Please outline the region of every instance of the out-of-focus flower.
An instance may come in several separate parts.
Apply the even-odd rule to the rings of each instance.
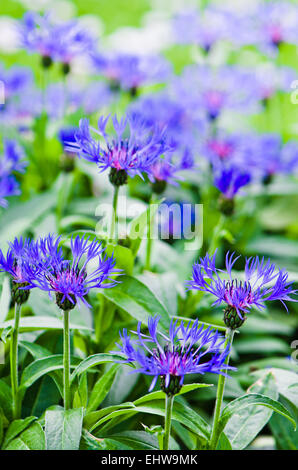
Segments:
[[[192,10],[180,11],[174,18],[173,23],[174,35],[177,43],[184,44],[198,44],[207,54],[218,42],[225,41],[232,42],[235,46],[241,45],[241,36],[242,30],[239,26],[240,17],[234,12],[225,9],[212,6],[209,6],[202,11]]]
[[[171,66],[162,56],[140,56],[123,53],[111,53],[110,55],[106,55],[99,53],[94,53],[92,56],[92,60],[96,70],[108,80],[112,89],[119,89],[128,90],[134,95],[141,86],[151,84],[163,82],[168,79],[171,72]]]
[[[113,257],[104,256],[104,250],[101,245],[97,240],[91,241],[86,237],[81,237],[72,238],[70,246],[71,252],[71,259],[67,259],[63,258],[59,245],[60,239],[51,235],[40,240],[38,246],[42,269],[29,282],[29,288],[37,287],[50,293],[55,293],[57,305],[64,310],[72,310],[79,300],[88,305],[86,297],[90,290],[94,288],[109,288],[114,286],[117,282],[110,277],[120,272],[115,267],[116,262]],[[92,271],[88,269],[91,260],[93,267]],[[51,263],[47,262],[51,259]]]
[[[40,54],[43,59],[43,66],[50,66],[52,61],[58,61],[68,66],[75,56],[90,52],[94,49],[94,38],[81,26],[77,20],[73,20],[65,22],[54,23],[49,14],[42,16],[35,12],[26,12],[20,24],[19,28],[21,39],[21,44],[30,52],[36,52]],[[68,71],[65,68],[65,73]]]
[[[26,166],[26,162],[24,160],[24,154],[23,150],[18,143],[12,140],[6,139],[4,142],[4,151],[0,159],[0,206],[7,207],[7,203],[6,198],[11,196],[20,194],[20,190],[19,185],[14,175],[15,172],[22,173],[24,172]]]
[[[253,308],[260,310],[264,309],[267,301],[280,300],[287,310],[286,301],[297,301],[289,296],[294,295],[298,292],[293,289],[293,285],[288,280],[288,274],[285,270],[277,269],[269,260],[265,262],[264,258],[254,257],[245,260],[244,276],[244,280],[238,279],[232,271],[232,269],[239,257],[235,257],[234,253],[226,255],[226,270],[225,274],[221,269],[216,268],[215,264],[216,252],[213,256],[208,254],[193,265],[193,269],[192,280],[187,282],[188,289],[195,289],[207,292],[213,295],[216,299],[213,305],[226,304],[224,320],[226,325],[233,329],[241,326],[244,322],[246,318],[246,314]]]
[[[253,12],[248,23],[250,31],[251,43],[261,47],[262,50],[270,55],[276,53],[280,44],[285,43],[297,44],[298,40],[298,6],[286,1],[278,1],[274,0],[269,2],[261,2]]]
[[[223,111],[227,109],[240,111],[245,109],[247,113],[256,100],[254,92],[254,81],[250,72],[235,66],[223,66],[216,69],[206,66],[190,65],[185,68],[181,76],[173,80],[172,87],[172,92],[183,102],[186,107],[203,109],[208,119],[212,121],[218,118]]]
[[[225,359],[229,350],[223,346],[225,340],[217,331],[210,328],[206,329],[204,325],[198,327],[198,319],[185,325],[181,322],[172,320],[168,334],[159,333],[157,328],[160,317],[156,316],[148,318],[148,335],[141,333],[141,322],[139,322],[136,334],[136,338],[131,337],[125,328],[120,334],[121,344],[116,344],[126,359],[122,362],[135,363],[137,367],[136,372],[154,377],[148,391],[152,391],[159,377],[161,381],[161,388],[167,394],[172,396],[180,392],[186,374],[203,374],[207,372],[219,374],[224,374],[222,370]]]
[[[164,133],[162,129],[158,128],[152,128],[149,132],[141,121],[133,116],[125,116],[118,121],[116,114],[112,119],[115,134],[111,136],[107,135],[106,128],[110,116],[106,117],[100,117],[98,121],[98,130],[90,127],[88,119],[81,119],[79,129],[75,134],[76,144],[71,144],[67,146],[67,150],[77,152],[79,156],[96,163],[101,171],[111,168],[110,177],[111,184],[120,185],[125,184],[127,179],[127,174],[131,177],[138,175],[143,179],[142,172],[150,173],[152,165],[168,148],[164,141]],[[91,131],[100,136],[102,140],[96,140],[91,136]]]
[[[251,175],[247,171],[234,165],[227,165],[217,164],[214,169],[214,182],[215,186],[219,189],[226,199],[233,199],[241,187],[245,186],[249,183],[251,179]]]
[[[291,83],[295,80],[296,76],[296,71],[288,67],[277,67],[271,63],[267,63],[254,67],[252,73],[255,78],[255,90],[256,96],[260,101],[264,105],[266,105],[269,99],[273,97],[278,91],[287,92],[288,94],[291,90]]]

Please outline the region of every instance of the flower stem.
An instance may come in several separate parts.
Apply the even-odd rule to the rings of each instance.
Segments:
[[[114,186],[113,203],[113,210],[111,223],[110,234],[110,241],[113,241],[115,232],[115,228],[117,220],[117,206],[118,202],[119,186]],[[117,237],[116,235],[115,240],[117,243]]]
[[[145,270],[150,271],[151,263],[152,242],[152,236],[154,228],[154,220],[151,216],[151,206],[153,201],[153,197],[151,196],[149,204],[148,224],[147,227],[147,240],[146,253]]]
[[[21,309],[21,304],[16,303],[15,306],[14,327],[11,338],[10,349],[10,359],[11,379],[12,401],[12,409],[13,419],[16,419],[20,417],[20,413],[18,399],[18,341],[19,325]]]
[[[102,335],[102,323],[104,311],[105,301],[105,299],[103,295],[101,295],[100,298],[100,305],[99,309],[95,318],[95,334],[97,346],[100,343]]]
[[[219,432],[219,426],[218,428],[221,412],[226,378],[227,377],[223,375],[219,375],[217,391],[215,408],[213,424],[212,433],[209,445],[209,450],[214,450],[216,449],[220,433]],[[229,363],[230,353],[234,335],[234,331],[227,327],[225,338],[226,338],[224,348],[229,347],[229,352],[226,357],[224,364],[223,372],[226,372],[226,369]]]
[[[220,234],[223,228],[224,228],[225,220],[225,216],[222,214],[221,214],[218,222],[213,231],[212,237],[210,243],[208,250],[208,253],[213,254],[218,246],[218,243],[220,239]]]
[[[171,426],[172,410],[173,408],[174,396],[166,394],[165,405],[165,428],[164,439],[163,450],[169,450],[169,445]]]
[[[64,318],[63,341],[63,371],[64,401],[64,406],[65,410],[69,410],[71,406],[70,389],[70,339],[69,316],[69,311],[67,310],[63,312]]]

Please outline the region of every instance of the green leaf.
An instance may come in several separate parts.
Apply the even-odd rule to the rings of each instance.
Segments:
[[[219,432],[223,431],[230,418],[235,414],[233,413],[238,413],[248,407],[259,405],[262,405],[269,408],[285,417],[293,424],[294,428],[296,428],[296,423],[295,421],[287,409],[279,402],[261,394],[252,393],[236,399],[226,405],[222,412],[221,418],[219,422]]]
[[[165,308],[155,296],[150,289],[141,282],[135,278],[127,276],[123,276],[121,279],[121,283],[112,289],[103,289],[102,293],[105,297],[127,313],[143,323],[146,324],[149,316],[158,315],[161,317],[160,322],[161,326],[166,329],[169,327],[170,319],[168,313]]]
[[[110,439],[115,440],[128,446],[134,450],[159,450],[158,440],[154,435],[150,435],[144,431],[125,431],[120,433],[107,436]]]
[[[277,368],[271,368],[270,370],[275,380],[279,394],[286,398],[289,401],[294,404],[295,407],[298,408],[298,377],[297,373]],[[256,376],[262,377],[267,371],[266,370],[262,370],[254,373],[255,377]]]
[[[293,429],[291,425],[288,420],[281,416],[277,414],[273,414],[269,422],[269,426],[276,441],[277,448],[283,450],[298,450],[298,431]]]
[[[58,354],[38,359],[27,366],[24,370],[22,375],[19,389],[20,393],[25,392],[27,388],[31,386],[34,382],[44,375],[56,370],[63,369],[63,355]],[[75,367],[78,361],[79,360],[75,358],[71,358],[72,362],[71,367]]]
[[[41,426],[38,422],[34,422],[31,426],[24,431],[17,437],[9,442],[5,449],[6,450],[45,450],[45,437],[44,432]]]
[[[106,247],[106,255],[110,257],[114,255],[116,262],[116,268],[118,269],[122,269],[124,273],[128,275],[132,275],[133,271],[134,263],[134,258],[131,250],[125,246],[109,244]],[[122,277],[120,280],[122,281]]]
[[[162,391],[155,391],[157,392],[152,392],[138,399],[134,402],[135,405],[139,405],[144,403],[148,401],[156,400],[165,399],[165,393]],[[191,384],[183,385],[183,386],[179,393],[175,395],[175,397],[195,390],[200,388],[211,387],[213,386],[213,384],[195,383]]]
[[[47,450],[78,450],[80,443],[82,431],[83,415],[84,411],[83,408],[73,409],[64,411],[63,409],[59,410],[47,410],[45,416],[45,425],[46,447]]]
[[[12,417],[12,399],[11,388],[4,381],[0,379],[0,405],[7,419],[10,421]]]
[[[232,450],[232,446],[228,438],[224,432],[222,432],[219,439],[216,450]]]
[[[27,317],[20,318],[20,325],[19,329],[20,333],[41,330],[52,330],[63,329],[63,321],[57,318],[49,316],[31,316]],[[8,320],[10,321],[0,322],[0,329],[4,329],[10,326],[14,326],[14,320]],[[71,329],[86,330],[91,330],[88,327],[80,325],[72,324],[71,322],[70,327]]]
[[[231,444],[232,448],[240,450],[246,448],[259,433],[267,423],[273,414],[273,409],[258,405],[252,405],[235,412],[231,417],[225,427],[225,433]],[[271,371],[259,380],[248,389],[249,393],[254,393],[261,394],[276,400],[278,399],[278,393],[273,375],[272,375]]]
[[[35,221],[40,217],[45,215],[55,204],[55,200],[53,192],[47,192],[42,194],[36,195],[28,201],[18,201],[15,205],[10,205],[9,210],[4,212],[1,216],[1,225],[0,246],[6,246],[8,240],[10,240],[12,235],[17,237],[29,230],[32,231],[32,227]]]
[[[108,429],[119,422],[119,418],[123,416],[130,417],[137,413],[143,413],[157,415],[164,417],[165,409],[165,400],[152,400],[136,407],[135,402],[125,409],[119,409],[110,413],[99,420],[91,427],[90,432],[99,427],[103,431]],[[202,441],[207,441],[210,435],[210,429],[207,423],[193,410],[187,406],[175,401],[174,404],[172,418],[182,424],[196,434]],[[106,422],[107,424],[103,427]]]
[[[5,435],[5,438],[3,444],[3,448],[4,448],[14,439],[26,429],[35,421],[37,420],[37,417],[33,416],[31,416],[24,419],[22,419],[14,420],[9,426]]]
[[[78,408],[82,407],[86,408],[88,400],[88,390],[87,373],[83,373],[80,377],[79,380],[79,384],[74,394],[73,404],[73,408]]]
[[[76,376],[81,374],[90,368],[97,366],[101,364],[112,362],[114,363],[116,362],[123,361],[123,356],[115,354],[103,353],[98,353],[100,354],[95,354],[88,357],[82,361],[80,363],[75,369],[72,374],[71,377],[71,382],[73,381]]]
[[[164,273],[162,274],[152,273],[148,271],[143,274],[138,276],[138,279],[144,284],[153,292],[156,297],[165,307],[170,316],[173,316],[177,314],[178,302],[178,279],[176,273],[172,272]]]
[[[116,374],[120,367],[120,364],[114,364],[111,368],[100,377],[93,387],[89,399],[87,409],[87,413],[97,409],[104,399],[109,391],[114,381]]]

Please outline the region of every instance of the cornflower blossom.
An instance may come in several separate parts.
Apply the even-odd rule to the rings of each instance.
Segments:
[[[138,323],[137,332],[132,331],[136,338],[132,337],[125,328],[120,334],[121,344],[116,343],[124,357],[123,363],[136,363],[136,371],[145,375],[154,376],[149,391],[153,391],[159,376],[161,380],[161,388],[166,394],[172,396],[179,393],[183,385],[185,376],[189,374],[201,374],[208,373],[223,374],[222,369],[225,359],[229,351],[224,346],[225,339],[215,330],[204,326],[199,327],[197,318],[192,324],[191,320],[187,325],[182,322],[172,320],[167,334],[158,331],[159,316],[148,317],[148,335],[141,333],[141,322]]]
[[[69,144],[66,150],[76,152],[79,156],[84,158],[89,161],[96,163],[100,171],[111,170],[110,175],[110,179],[111,183],[117,186],[127,183],[127,175],[131,177],[138,175],[143,178],[142,172],[150,173],[151,167],[160,156],[169,149],[165,142],[164,135],[164,130],[157,127],[147,130],[141,121],[133,116],[128,116],[122,117],[119,122],[116,115],[111,118],[115,133],[110,137],[105,130],[110,116],[105,118],[101,116],[98,121],[98,130],[89,125],[89,121],[85,118],[80,121],[79,129],[75,134],[76,144]],[[101,137],[101,141],[94,139],[91,134],[91,131]]]
[[[16,179],[14,175],[15,172],[19,173],[23,173],[27,164],[24,160],[24,153],[22,148],[13,140],[5,139],[4,142],[4,151],[0,159],[0,206],[7,207],[8,203],[7,204],[6,198],[12,196],[20,194],[19,184]]]
[[[284,92],[289,93],[291,90],[291,86],[292,82],[296,79],[296,74],[295,70],[289,67],[278,67],[271,63],[267,63],[256,66],[252,72],[252,75],[254,75],[255,83],[255,92],[256,96],[263,106],[266,106],[269,100],[278,92]]]
[[[241,40],[241,32],[237,26],[239,19],[235,12],[212,6],[209,6],[202,11],[192,10],[179,11],[174,18],[173,23],[173,32],[177,44],[194,44],[199,45],[208,54],[217,43],[224,41],[232,42],[234,45],[238,45]]]
[[[43,16],[35,12],[27,12],[20,23],[19,28],[20,38],[22,46],[30,52],[36,52],[40,54],[43,59],[43,64],[46,68],[51,65],[52,61],[58,61],[65,65],[69,65],[73,59],[77,56],[91,51],[94,47],[94,40],[86,30],[81,26],[77,20],[72,20],[65,22],[53,23],[49,13]],[[65,73],[69,71],[66,66]]]
[[[226,215],[232,215],[234,211],[234,199],[239,190],[251,182],[252,176],[251,172],[243,167],[245,166],[229,163],[223,163],[219,162],[212,167],[214,182],[215,187],[222,193],[219,199],[219,207],[221,212]]]
[[[28,238],[19,237],[20,239],[15,238],[13,242],[9,242],[9,249],[5,255],[0,249],[0,271],[8,273],[11,277],[12,283],[12,297],[13,301],[19,304],[26,302],[31,291],[23,288],[27,288],[35,277],[38,270],[34,256],[36,247],[34,241]]]
[[[284,305],[287,311],[286,301],[297,301],[289,296],[294,295],[298,293],[293,288],[292,283],[288,281],[288,274],[285,270],[277,269],[275,265],[268,260],[266,262],[263,258],[255,257],[245,258],[244,279],[237,278],[237,274],[232,271],[236,262],[240,257],[227,253],[225,262],[226,266],[226,271],[216,268],[215,262],[216,251],[213,256],[208,254],[203,258],[200,258],[198,262],[193,265],[192,278],[187,284],[187,288],[207,292],[214,296],[216,299],[212,305],[218,305],[225,304],[224,319],[226,326],[234,329],[241,326],[246,319],[246,314],[250,312],[252,308],[259,310],[263,310],[267,302],[279,300]]]
[[[172,81],[171,90],[177,98],[183,101],[185,106],[194,107],[203,110],[209,121],[213,121],[219,118],[223,111],[228,110],[235,110],[239,111],[244,110],[248,112],[253,109],[256,99],[254,92],[254,81],[250,72],[235,66],[223,66],[215,69],[206,65],[191,65],[185,67],[181,77],[176,78]]]
[[[275,55],[278,50],[279,46],[283,43],[297,44],[298,38],[298,6],[286,1],[275,1],[265,2],[263,1],[258,5],[251,15],[250,21],[249,21],[251,33],[251,43],[257,45],[266,53],[270,56]]]
[[[120,272],[115,266],[116,262],[113,256],[109,257],[105,256],[103,247],[97,240],[91,241],[84,236],[80,237],[72,238],[70,243],[71,259],[64,259],[59,245],[60,237],[54,238],[51,234],[47,237],[39,240],[38,248],[39,252],[38,264],[40,268],[37,274],[30,282],[28,288],[32,288],[37,287],[44,291],[51,293],[55,293],[57,305],[63,310],[72,310],[80,301],[89,306],[86,297],[91,289],[98,288],[111,288],[119,282],[110,277]],[[89,264],[92,262],[93,269],[91,271]]]
[[[141,86],[151,84],[164,82],[168,79],[171,73],[171,66],[165,59],[160,56],[141,56],[125,53],[117,52],[106,55],[99,52],[91,54],[92,61],[96,71],[105,77],[109,81],[111,88],[115,90],[120,89],[129,90],[133,96]]]

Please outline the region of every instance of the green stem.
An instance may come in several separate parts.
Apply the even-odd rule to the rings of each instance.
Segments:
[[[154,229],[154,219],[151,215],[151,206],[153,201],[153,197],[151,196],[149,204],[149,214],[148,218],[147,235],[146,257],[145,266],[145,270],[151,271],[150,270],[151,265],[151,261],[152,243],[153,241],[152,237]]]
[[[69,320],[70,314],[69,316],[69,311],[65,310],[63,314],[64,316],[63,342],[63,375],[64,397],[64,406],[65,410],[69,410],[71,406],[70,387],[70,333]]]
[[[118,202],[119,186],[114,186],[113,203],[113,211],[111,223],[110,234],[110,240],[113,241],[114,239],[115,229],[117,218],[117,206]],[[116,235],[115,240],[117,243],[117,237]]]
[[[17,419],[20,417],[20,413],[18,399],[18,339],[19,327],[21,308],[21,304],[16,303],[15,306],[14,327],[11,338],[10,349],[10,359],[11,379],[12,401],[12,409],[13,419]]]
[[[166,394],[165,405],[165,426],[164,441],[163,450],[169,450],[169,445],[171,426],[172,410],[173,408],[174,396]]]
[[[103,295],[101,295],[101,300],[99,309],[95,318],[95,334],[97,346],[99,344],[101,339],[102,333],[102,319],[103,319],[105,299]]]
[[[224,395],[224,390],[225,386],[226,376],[222,375],[219,375],[217,391],[215,408],[213,424],[212,433],[209,446],[209,449],[214,450],[216,449],[218,441],[220,434],[218,425],[219,423]],[[225,348],[229,346],[229,352],[225,360],[224,365],[223,372],[226,372],[229,361],[231,348],[233,340],[234,333],[235,331],[227,327],[225,338]]]
[[[221,214],[218,222],[213,231],[212,237],[210,243],[208,250],[208,252],[211,256],[213,254],[218,246],[218,243],[220,239],[220,234],[225,224],[225,216],[222,214]]]

